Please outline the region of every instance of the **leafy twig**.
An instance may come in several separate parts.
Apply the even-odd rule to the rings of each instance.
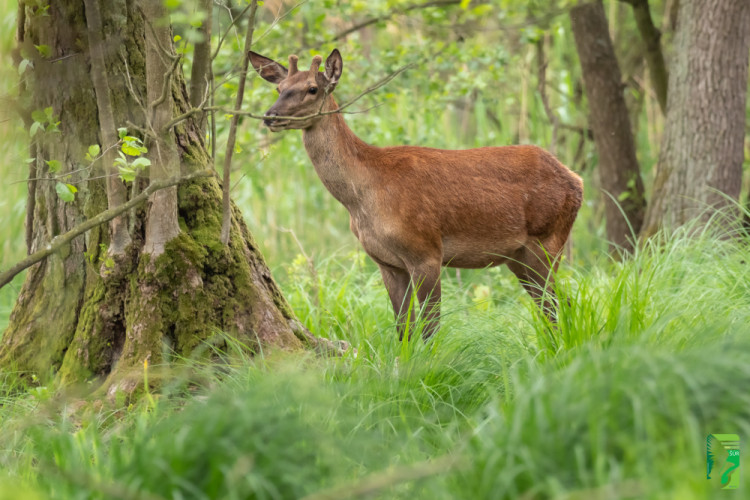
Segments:
[[[75,238],[100,225],[106,223],[130,209],[146,201],[152,193],[184,182],[204,177],[210,177],[214,175],[212,171],[199,171],[182,177],[152,181],[144,191],[124,204],[111,208],[84,222],[77,225],[67,232],[57,236],[42,249],[30,255],[16,264],[6,271],[0,273],[0,288],[6,285],[19,273],[46,258],[68,244]]]

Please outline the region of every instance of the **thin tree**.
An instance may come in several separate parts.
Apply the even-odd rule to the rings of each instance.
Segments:
[[[635,144],[623,93],[624,89],[602,2],[595,1],[580,4],[571,10],[570,17],[577,50],[581,64],[585,89],[589,104],[590,120],[599,159],[599,175],[601,186],[605,193],[607,238],[614,247],[629,250],[633,247],[633,234],[637,235],[643,220],[645,208],[644,188],[636,155]]]

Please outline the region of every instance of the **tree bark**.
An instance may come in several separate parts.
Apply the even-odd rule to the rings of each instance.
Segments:
[[[191,71],[190,88],[190,102],[193,108],[200,108],[207,96],[207,92],[211,75],[211,38],[213,18],[213,0],[201,0],[200,9],[206,14],[199,31],[204,39],[195,43],[193,62]],[[203,112],[197,120],[199,129],[205,136],[206,126],[206,114]]]
[[[654,25],[648,0],[622,0],[632,6],[637,26],[643,40],[645,47],[645,57],[649,70],[650,79],[660,107],[662,114],[666,114],[667,104],[668,74],[661,47],[661,33]]]
[[[162,2],[150,0],[141,0],[139,4],[146,23],[145,39],[146,86],[147,108],[147,127],[151,134],[150,147],[150,154],[152,162],[150,175],[151,181],[160,180],[176,176],[180,169],[178,156],[173,131],[165,128],[172,118],[174,107],[171,93],[172,83],[179,65],[179,61],[173,50],[171,30],[168,24],[169,16]],[[157,257],[165,251],[167,243],[179,235],[177,187],[157,191],[152,196],[146,223],[146,235],[144,251],[153,257]]]
[[[598,1],[579,5],[571,10],[570,14],[573,33],[582,69],[584,84],[589,103],[591,125],[599,157],[599,170],[602,188],[605,192],[605,203],[607,235],[611,245],[626,250],[633,249],[633,235],[637,235],[641,227],[645,206],[644,190],[628,113],[623,94],[624,88],[602,3]]]
[[[85,11],[88,27],[88,39],[90,50],[91,72],[91,80],[96,94],[100,132],[102,143],[101,147],[104,166],[101,170],[108,176],[106,185],[108,208],[114,208],[125,203],[127,199],[127,188],[117,176],[114,162],[117,156],[115,146],[118,141],[118,137],[109,94],[109,84],[105,62],[102,24],[99,3],[95,0],[85,0]],[[128,230],[127,216],[123,214],[110,221],[110,231],[111,239],[109,247],[109,253],[114,256],[121,257],[131,242]]]
[[[109,263],[106,252],[112,236],[104,224],[72,239],[69,245],[30,268],[0,345],[0,367],[66,384],[90,380],[101,382],[101,391],[134,390],[146,360],[155,365],[167,361],[171,355],[188,356],[218,331],[228,332],[249,346],[269,345],[290,349],[316,342],[300,325],[281,294],[237,208],[233,206],[229,247],[219,243],[222,219],[222,189],[216,177],[195,179],[180,186],[175,192],[175,220],[179,220],[179,234],[165,242],[161,255],[146,252],[147,229],[154,216],[153,209],[137,210],[125,257]],[[102,144],[100,116],[91,71],[87,18],[83,3],[72,0],[51,1],[47,16],[32,15],[29,7],[21,20],[20,43],[50,46],[51,58],[36,61],[28,91],[33,110],[51,106],[60,122],[60,133],[40,132],[33,139],[34,162],[31,177],[42,179],[35,184],[31,252],[39,250],[58,235],[107,209],[106,181],[97,173],[79,167],[90,144]],[[111,112],[117,127],[130,122],[146,130],[149,121],[141,104],[148,103],[147,78],[147,24],[135,0],[112,3],[99,1],[104,41],[100,51],[109,74]],[[167,132],[175,150],[176,170],[184,174],[208,168],[210,159],[205,150],[202,133],[193,120],[185,120]],[[190,109],[184,79],[178,64],[167,87],[168,119]],[[75,201],[66,203],[57,196],[45,160],[58,160],[78,189]],[[161,156],[153,156],[153,167],[163,168]]]
[[[741,187],[746,100],[748,76],[748,52],[750,48],[750,3],[746,0],[681,0],[675,37],[675,53],[670,69],[668,112],[655,179],[652,200],[643,229],[643,236],[651,236],[661,228],[671,230],[697,217],[704,222],[721,210],[732,223],[740,217],[736,203]]]

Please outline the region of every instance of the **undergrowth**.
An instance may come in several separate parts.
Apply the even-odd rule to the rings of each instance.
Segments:
[[[426,345],[415,334],[410,341],[398,342],[388,300],[375,268],[356,252],[316,262],[301,258],[286,267],[286,293],[301,320],[317,334],[350,341],[358,350],[339,358],[320,358],[307,353],[266,352],[254,355],[230,338],[223,338],[224,349],[212,348],[222,361],[182,360],[169,385],[137,401],[92,401],[81,396],[85,388],[63,391],[21,385],[11,373],[1,379],[0,498],[266,498],[582,498],[717,498],[715,488],[705,477],[705,436],[711,432],[750,435],[750,275],[748,238],[730,239],[707,234],[689,236],[685,233],[647,245],[630,258],[562,266],[557,284],[561,302],[558,327],[552,329],[507,271],[495,269],[456,275],[446,269],[442,330]]]

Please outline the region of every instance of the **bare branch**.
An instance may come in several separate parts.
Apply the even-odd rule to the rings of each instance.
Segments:
[[[30,255],[16,264],[6,271],[0,273],[0,288],[9,283],[17,274],[48,257],[70,243],[73,239],[102,224],[106,223],[122,214],[126,211],[146,201],[150,195],[156,192],[176,185],[185,182],[204,177],[213,177],[213,172],[204,170],[192,173],[182,177],[152,181],[146,189],[137,196],[124,204],[111,208],[84,222],[77,225],[67,232],[56,237],[41,250]]]
[[[180,61],[180,57],[178,55],[172,62],[172,64],[169,69],[164,76],[163,84],[160,96],[153,102],[150,105],[151,109],[156,108],[164,102],[167,96],[167,94],[171,89],[172,77],[178,66]]]
[[[230,236],[231,210],[230,190],[231,184],[231,162],[236,139],[236,132],[239,119],[239,115],[236,114],[232,116],[227,144],[223,169],[223,197],[222,201],[223,215],[221,233],[221,241],[224,245],[228,244]],[[248,25],[244,49],[243,65],[240,73],[240,77],[235,106],[235,108],[240,109],[242,105],[249,64],[249,52],[252,45],[255,20],[257,9],[257,0],[251,0]]]
[[[646,51],[645,56],[646,62],[648,66],[650,78],[655,91],[656,95],[662,114],[666,114],[667,102],[668,80],[668,74],[660,42],[661,34],[654,24],[651,14],[648,0],[619,0],[631,5],[638,29],[644,42]]]
[[[309,1],[310,0],[302,0],[290,8],[283,14],[277,15],[266,30],[256,39],[256,43],[265,38],[280,21],[289,15],[295,10]]]
[[[366,89],[353,98],[341,105],[336,110],[326,111],[320,111],[314,114],[300,117],[286,116],[273,117],[275,119],[287,121],[303,121],[312,118],[331,114],[344,113],[344,110],[359,100],[366,95],[375,91],[384,86],[400,74],[412,68],[418,64],[440,53],[440,51],[426,57],[403,66]],[[173,118],[165,127],[167,131],[177,124],[187,119],[196,114],[208,111],[217,111],[236,116],[244,116],[261,120],[267,119],[269,117],[238,109],[231,110],[221,107],[212,106],[201,108],[193,108],[180,115]],[[348,112],[352,114],[360,113],[367,110],[359,110],[361,111]]]
[[[388,20],[399,14],[404,14],[411,11],[431,7],[439,7],[460,4],[462,0],[432,0],[425,3],[408,5],[404,7],[394,9],[380,16],[371,18],[356,24],[336,34],[330,41],[336,41],[345,37],[354,32],[376,23]]]
[[[211,58],[212,60],[216,58],[225,39],[228,35],[231,29],[242,16],[250,9],[252,4],[249,4],[241,11],[237,17],[233,18],[231,16],[231,10],[227,8],[229,12],[231,21],[230,24],[222,34],[220,35],[216,50],[214,52]]]
[[[538,82],[538,88],[545,113],[552,125],[552,134],[549,151],[554,155],[556,154],[556,148],[559,120],[557,116],[551,108],[546,91],[546,73],[547,63],[545,55],[545,49],[546,37],[542,37],[537,43]]]

